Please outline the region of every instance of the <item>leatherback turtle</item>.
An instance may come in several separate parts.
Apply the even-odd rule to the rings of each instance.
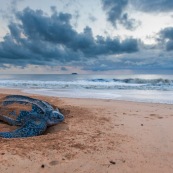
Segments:
[[[4,101],[2,102],[2,106],[6,106],[15,103],[27,105],[30,104],[32,105],[32,109],[31,111],[27,111],[21,110],[18,116],[14,111],[9,113],[15,117],[15,119],[9,117],[5,115],[0,115],[0,120],[1,120],[11,125],[20,126],[19,128],[13,131],[9,132],[0,132],[0,137],[7,138],[16,138],[29,137],[36,136],[40,135],[44,133],[48,126],[51,126],[63,121],[64,117],[62,113],[60,113],[59,109],[55,109],[47,102],[40,100],[28,97],[29,96],[15,95],[8,95],[10,96],[6,96]]]

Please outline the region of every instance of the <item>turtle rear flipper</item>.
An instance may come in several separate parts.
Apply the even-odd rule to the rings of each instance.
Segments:
[[[20,124],[18,121],[13,119],[9,117],[4,115],[0,115],[0,120],[7,123],[7,124],[15,126],[21,125]]]
[[[11,132],[0,132],[0,137],[7,138],[16,138],[29,137],[36,136],[40,135],[44,133],[47,127],[47,124],[45,119],[35,118],[33,119],[31,119],[26,122],[23,126],[18,129],[15,130]]]

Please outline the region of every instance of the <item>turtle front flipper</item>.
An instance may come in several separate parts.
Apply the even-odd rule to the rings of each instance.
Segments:
[[[47,123],[45,119],[41,119],[38,117],[39,118],[34,118],[27,121],[23,126],[18,129],[15,130],[11,132],[0,132],[0,137],[7,138],[22,138],[36,136],[40,135],[44,133],[47,127]]]

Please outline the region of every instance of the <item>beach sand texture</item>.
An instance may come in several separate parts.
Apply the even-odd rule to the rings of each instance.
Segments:
[[[88,99],[72,99],[52,97],[47,97],[34,95],[29,96],[47,101],[54,106],[58,107],[65,116],[65,121],[57,125],[48,128],[45,134],[40,136],[20,139],[6,139],[0,138],[0,172],[5,173],[15,173],[19,172],[26,173],[73,173],[78,173],[82,172],[89,173],[161,173],[173,173],[173,105],[159,104],[139,103],[123,101]],[[4,90],[0,89],[0,102],[8,94],[17,94],[21,92],[15,90]],[[0,131],[10,131],[16,128],[0,122]],[[15,109],[21,109],[23,106],[14,105]]]

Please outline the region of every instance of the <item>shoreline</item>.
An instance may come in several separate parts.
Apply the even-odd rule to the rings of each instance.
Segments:
[[[102,101],[107,100],[107,101],[111,100],[109,101],[122,102],[128,102],[126,103],[130,102],[135,103],[152,104],[158,104],[173,105],[173,103],[168,103],[156,102],[152,102],[132,100],[117,99],[105,98],[84,98],[86,97],[82,98],[84,97],[79,98],[77,97],[78,98],[74,97],[64,97],[60,96],[56,95],[58,96],[47,95],[36,93],[29,92],[25,92],[24,89],[20,89],[8,88],[0,88],[0,93],[3,93],[1,92],[8,94],[21,94],[30,96],[31,95],[37,96],[50,97],[55,97],[61,99],[77,99],[81,100],[79,99],[84,100],[96,100],[94,101],[100,100],[104,100]]]
[[[46,172],[51,172],[56,173],[57,171],[62,172],[75,172],[79,173],[83,172],[104,173],[106,172],[111,173],[117,172],[122,173],[126,172],[131,173],[142,173],[155,172],[160,173],[164,172],[173,173],[173,138],[172,134],[173,128],[173,108],[171,104],[151,103],[146,103],[126,101],[97,99],[82,99],[52,97],[22,93],[20,90],[0,89],[0,96],[1,102],[6,94],[21,94],[44,100],[59,108],[61,112],[65,115],[65,121],[57,125],[48,128],[45,134],[40,136],[27,138],[15,139],[0,139],[1,155],[0,159],[1,163],[0,172],[8,173],[13,172],[29,172],[33,173]],[[0,131],[10,131],[16,128],[0,122]],[[23,109],[20,105],[19,109]]]

